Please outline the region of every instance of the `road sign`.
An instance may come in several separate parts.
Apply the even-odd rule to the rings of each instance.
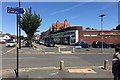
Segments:
[[[24,8],[14,7],[7,7],[7,11],[8,13],[19,14],[25,14],[26,10]]]

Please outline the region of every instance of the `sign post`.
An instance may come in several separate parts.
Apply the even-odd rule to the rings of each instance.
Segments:
[[[7,7],[7,13],[9,13],[16,14],[17,18],[16,16],[17,20],[16,18],[17,22],[17,47],[16,45],[17,49],[17,69],[14,70],[16,75],[16,78],[19,78],[19,48],[18,44],[19,46],[18,41],[18,20],[19,22],[18,18],[18,14],[25,14],[26,10],[24,8],[16,7]]]
[[[7,7],[7,11],[8,13],[17,14],[25,14],[26,12],[27,11],[23,8],[15,7]]]

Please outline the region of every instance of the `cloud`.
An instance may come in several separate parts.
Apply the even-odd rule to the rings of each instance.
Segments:
[[[83,5],[87,3],[81,3],[77,5],[75,5],[66,9],[60,10],[52,13],[51,15],[54,15],[60,13],[66,12],[78,7]]]

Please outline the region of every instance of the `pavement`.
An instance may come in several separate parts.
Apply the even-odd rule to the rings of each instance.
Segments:
[[[28,68],[20,68],[19,71],[19,78],[107,78],[112,79],[113,77],[111,71],[112,70],[107,69],[109,70],[102,69],[101,67],[97,67],[93,66],[95,67],[91,66],[93,67],[66,67],[62,70],[59,70],[59,67],[44,67]],[[14,72],[14,70],[7,69],[6,71],[10,73],[6,73],[5,76],[3,74],[3,78],[16,78],[16,76]]]

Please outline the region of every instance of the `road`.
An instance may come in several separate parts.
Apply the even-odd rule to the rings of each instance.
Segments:
[[[20,50],[19,51],[19,66],[20,70],[22,68],[35,68],[50,67],[54,67],[59,68],[59,64],[61,60],[64,60],[64,64],[66,68],[75,67],[82,67],[99,66],[103,66],[104,59],[105,60],[109,60],[109,66],[111,66],[111,62],[113,54],[111,50],[110,52],[105,54],[106,53],[99,54],[94,52],[93,55],[89,50],[87,54],[86,52],[86,50],[87,49],[80,49],[84,52],[77,53],[67,54],[61,54],[57,53],[53,54],[46,54],[44,53],[49,51],[49,50],[53,51],[57,48],[48,47],[50,48],[40,46],[39,45],[40,49],[30,48],[23,48]],[[6,48],[4,44],[2,47],[2,68],[3,70],[8,69],[12,69],[12,70],[16,69],[16,48],[12,47],[10,48]],[[81,53],[85,53],[86,54],[79,54]],[[90,50],[94,51],[93,49]],[[56,52],[56,49],[55,51]]]
[[[101,66],[103,65],[103,61],[105,60],[109,60],[109,64],[111,65],[111,62],[113,54],[99,54],[95,53],[97,54],[46,54],[48,55],[42,54],[20,54],[19,60],[20,62],[20,67],[31,67],[46,66],[44,67],[48,66],[52,66],[59,67],[59,62],[62,60],[66,61],[65,62],[65,66],[67,67],[74,66],[72,67],[79,66]],[[13,50],[13,48],[7,48],[3,46],[3,53],[6,53],[2,55],[2,63],[3,61],[2,65],[3,69],[11,68],[15,68],[16,66],[16,53],[13,54],[12,52],[14,51],[15,53],[16,49]],[[7,50],[10,51],[8,50],[12,50],[11,52],[7,52]],[[25,51],[28,52],[30,51]],[[4,49],[5,48],[7,49]]]

